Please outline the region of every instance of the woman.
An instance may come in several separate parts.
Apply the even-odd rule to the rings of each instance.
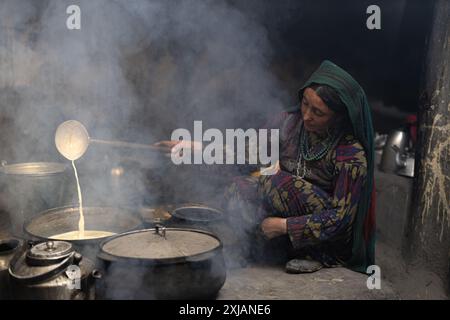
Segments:
[[[344,265],[361,272],[366,272],[366,268],[374,263],[374,216],[373,159],[373,131],[370,111],[365,93],[358,83],[345,71],[330,61],[324,61],[299,91],[300,106],[283,113],[270,127],[280,129],[280,155],[279,168],[276,174],[256,177],[250,176],[236,178],[224,197],[231,224],[240,240],[236,246],[241,255],[248,256],[250,248],[246,248],[245,243],[256,244],[259,234],[268,239],[287,237],[295,258],[287,263],[286,270],[294,273],[315,271],[324,266]]]

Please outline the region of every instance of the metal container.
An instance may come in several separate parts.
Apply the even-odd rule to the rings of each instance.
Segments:
[[[122,234],[106,240],[101,244],[99,257],[104,263],[104,285],[101,296],[106,299],[208,299],[216,297],[226,278],[226,271],[220,239],[210,233],[199,230],[158,227],[151,229],[141,230]]]
[[[226,248],[230,244],[234,244],[236,240],[235,235],[226,219],[223,211],[203,204],[183,204],[185,205],[180,205],[171,210],[171,218],[166,221],[165,225],[172,227],[190,228],[204,230],[212,233],[218,237],[223,243]]]
[[[60,163],[40,162],[12,164],[7,164],[3,161],[0,167],[0,189],[4,194],[4,199],[3,208],[9,215],[8,219],[9,231],[20,238],[23,236],[22,230],[24,221],[33,217],[38,213],[47,209],[61,206],[65,204],[67,179],[66,165]]]
[[[10,289],[9,284],[9,276],[8,271],[11,261],[14,257],[21,249],[23,245],[23,241],[22,240],[11,238],[13,239],[4,239],[0,240],[0,289],[1,287],[0,294],[0,300],[10,299],[11,297]]]
[[[399,168],[402,168],[402,157],[405,152],[406,147],[408,142],[408,136],[406,132],[402,130],[394,130],[388,135],[386,143],[383,148],[383,152],[381,158],[380,165],[379,167],[381,171],[388,173],[396,173]]]
[[[48,240],[56,235],[72,231],[78,230],[79,214],[79,207],[69,207],[54,208],[43,212],[36,217],[28,221],[24,225],[24,229],[28,238],[32,240]],[[89,230],[106,231],[114,233],[121,233],[139,228],[142,224],[140,217],[133,210],[124,208],[104,207],[83,207],[83,211],[85,222],[85,229]],[[69,240],[79,252],[91,259],[95,259],[98,252],[98,244],[106,238],[97,238],[91,239],[78,240],[80,239]]]
[[[34,245],[20,255],[16,255],[12,261],[9,270],[11,293],[13,299],[54,300],[86,300],[95,298],[95,283],[96,279],[100,278],[100,273],[95,269],[92,262],[75,251],[71,243],[62,241],[48,241]]]
[[[173,228],[186,228],[202,230],[212,233],[222,241],[224,248],[224,256],[227,267],[233,268],[239,266],[245,266],[246,262],[236,256],[236,247],[241,245],[237,241],[236,233],[231,225],[223,211],[200,203],[187,203],[176,206],[165,206],[170,213],[170,217],[166,220],[161,221],[162,225]]]
[[[410,178],[414,177],[415,160],[414,155],[407,155],[405,159],[402,162],[402,166],[397,172],[397,174],[407,177],[411,177]]]

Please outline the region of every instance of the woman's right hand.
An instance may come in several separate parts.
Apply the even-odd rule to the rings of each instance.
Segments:
[[[187,149],[191,148],[191,152],[197,152],[202,151],[202,143],[197,141],[183,140],[177,140],[179,141],[171,140],[166,140],[158,142],[153,145],[161,148],[161,150],[166,156],[171,157],[173,153],[174,154],[180,154],[180,150],[183,149]]]
[[[165,140],[163,141],[161,141],[154,144],[153,145],[157,147],[165,154],[170,156],[171,153],[173,148],[174,147],[179,143],[183,141]]]

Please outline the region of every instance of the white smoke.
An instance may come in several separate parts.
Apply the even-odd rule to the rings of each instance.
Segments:
[[[148,143],[168,139],[173,130],[180,128],[191,130],[194,120],[202,120],[205,128],[257,128],[269,114],[277,113],[287,99],[270,68],[272,49],[265,29],[253,18],[248,16],[227,1],[165,0],[76,0],[3,0],[0,5],[0,81],[1,135],[0,158],[9,162],[45,161],[66,161],[57,153],[54,143],[54,134],[57,126],[65,120],[72,119],[83,122],[92,138]],[[78,163],[83,196],[87,205],[114,201],[118,199],[131,199],[138,206],[160,193],[146,193],[142,190],[149,184],[143,171],[135,168],[129,173],[126,169],[123,178],[126,188],[118,188],[110,182],[125,155],[148,167],[158,168],[160,176],[170,191],[163,195],[166,200],[176,202],[180,199],[205,200],[212,196],[221,198],[222,189],[188,169],[174,168],[150,154],[128,153],[92,145]],[[67,6],[75,4],[81,8],[81,30],[70,30],[66,28]],[[76,186],[68,184],[71,203],[76,204]],[[149,187],[158,192],[163,188],[159,185]]]

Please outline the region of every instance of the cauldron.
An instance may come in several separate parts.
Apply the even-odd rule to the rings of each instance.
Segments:
[[[24,231],[31,240],[48,240],[55,235],[78,230],[79,212],[79,207],[65,207],[55,208],[42,212],[36,217],[28,221],[24,225]],[[83,207],[86,230],[108,231],[114,233],[121,233],[137,229],[141,226],[141,219],[133,210],[124,208],[104,207]],[[95,259],[98,251],[98,245],[104,238],[64,240],[72,243],[77,251],[91,259]]]
[[[157,228],[128,232],[105,240],[100,246],[99,259],[104,262],[104,284],[102,296],[106,299],[208,299],[216,297],[226,279],[226,270],[222,250],[222,243],[215,235],[204,231],[191,229],[155,227]]]

